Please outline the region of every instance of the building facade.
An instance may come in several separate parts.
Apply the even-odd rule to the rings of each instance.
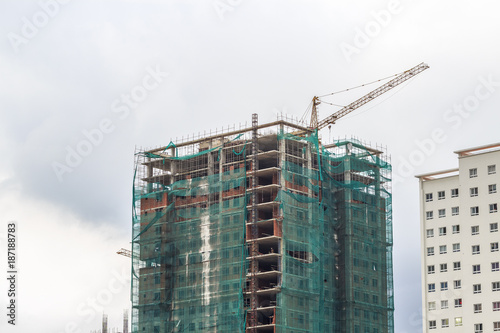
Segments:
[[[340,141],[330,145],[323,145],[314,131],[286,120],[260,125],[254,115],[252,127],[209,135],[151,150],[139,150],[136,154],[132,255],[132,332],[164,333],[169,332],[288,332],[337,332],[374,333],[393,332],[392,231],[390,183],[390,165],[380,150],[370,148],[354,140]]]
[[[498,209],[500,198],[497,188],[500,181],[500,144],[496,144],[456,151],[459,168],[444,171],[419,175],[420,188],[421,242],[422,272],[422,300],[424,332],[500,332],[500,256],[499,247],[500,235],[498,231],[500,216]]]

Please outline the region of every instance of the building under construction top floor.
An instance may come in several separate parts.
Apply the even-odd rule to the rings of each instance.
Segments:
[[[288,332],[347,332],[372,333],[393,332],[392,232],[390,178],[391,167],[381,150],[370,148],[355,140],[343,140],[330,144],[323,144],[315,131],[283,119],[259,125],[255,114],[251,127],[219,133],[150,150],[141,150],[136,153],[134,189],[132,256],[132,332],[164,333],[169,332]]]

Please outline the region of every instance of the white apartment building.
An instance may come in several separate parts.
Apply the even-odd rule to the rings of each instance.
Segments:
[[[476,333],[500,332],[500,254],[499,250],[500,234],[499,230],[500,216],[498,209],[500,202],[500,171],[500,143],[456,151],[459,168],[415,176],[420,179],[421,239],[423,332],[459,332]]]

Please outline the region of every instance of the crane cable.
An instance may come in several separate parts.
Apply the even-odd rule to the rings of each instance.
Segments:
[[[329,96],[340,93],[345,92],[362,87],[379,82],[400,75],[405,72],[401,72],[401,73],[396,74],[374,81],[357,86],[350,88],[327,94],[320,96],[318,96],[319,98],[327,96]]]
[[[347,105],[341,105],[329,102],[323,101],[325,100],[320,100],[320,102],[326,104],[339,107],[344,107]],[[390,97],[394,96],[394,95],[405,87],[414,77],[412,77],[402,87],[393,94],[384,100],[384,101]],[[358,88],[367,85],[383,80],[388,79],[386,78],[384,79],[380,79],[380,80],[369,83],[356,87],[345,90],[344,92],[348,90]],[[359,114],[363,113],[368,110],[372,108],[371,106],[370,108],[360,113]],[[379,103],[375,105],[379,105],[381,103]],[[334,93],[333,93],[329,95],[336,94]],[[349,118],[348,116],[347,120]],[[397,75],[399,75],[398,73]],[[325,96],[324,94],[323,96]]]
[[[335,103],[328,102],[321,100],[320,101],[321,103],[328,104],[334,106],[341,107],[345,107],[345,105],[333,104]]]
[[[414,79],[414,77],[412,77],[409,79],[402,85],[389,96],[382,100],[378,103],[374,105],[373,105],[367,109],[362,111],[358,113],[352,114],[344,118],[344,120],[347,119],[357,116],[358,116],[374,108],[383,103],[387,100],[391,98],[404,89],[410,82],[410,81]]]
[[[309,113],[312,109],[312,107],[313,101],[311,101],[308,106],[304,113],[300,119],[300,122],[305,122],[308,120],[306,119]]]
[[[318,99],[324,97],[329,96],[359,88],[366,86],[395,77],[401,75],[405,71],[398,73],[381,79],[360,85],[350,88],[338,91],[323,95],[319,96],[318,95]],[[312,109],[312,107],[313,101],[311,101],[300,119],[301,122],[305,122],[307,121],[307,117]],[[322,103],[327,104],[334,106],[341,107],[345,107],[345,105],[334,104],[334,103],[323,101],[325,100],[318,100]],[[365,112],[372,108],[371,106],[369,109],[362,112],[360,114]],[[383,101],[380,103],[376,105],[380,105]],[[401,89],[397,91],[398,93]],[[391,97],[395,95],[394,93]],[[411,77],[410,80],[412,79]],[[405,86],[407,85],[406,83]],[[386,98],[387,99],[390,97]]]

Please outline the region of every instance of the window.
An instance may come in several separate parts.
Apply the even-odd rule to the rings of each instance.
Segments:
[[[470,195],[471,197],[475,197],[478,196],[478,187],[472,187],[474,188],[470,188]]]
[[[448,300],[442,300],[441,303],[441,309],[447,309],[448,307]]]
[[[427,256],[433,256],[434,254],[434,247],[428,247],[427,250]]]
[[[500,311],[500,301],[496,301],[494,302],[493,303],[493,311]]]
[[[492,262],[491,265],[492,272],[499,271],[499,262]]]
[[[429,322],[429,329],[436,329],[436,320],[432,320],[430,321]]]
[[[493,331],[500,331],[500,321],[496,321],[498,322],[494,322],[493,325]]]
[[[439,230],[439,236],[446,236],[446,227],[440,227]]]
[[[435,272],[435,266],[433,265],[428,265],[427,268],[427,273],[430,274],[434,274]]]
[[[430,283],[429,285],[428,283],[428,292],[435,292],[435,285],[434,283]]]
[[[427,229],[426,232],[427,238],[431,238],[434,237],[434,229]]]
[[[480,264],[476,264],[478,265],[473,265],[472,268],[473,270],[473,274],[479,274],[481,273]]]
[[[449,327],[449,319],[443,319],[442,318],[441,323],[442,328],[446,328]]]
[[[496,165],[489,165],[488,168],[488,175],[495,174],[496,172]]]
[[[462,326],[462,317],[455,317],[455,326]]]
[[[498,232],[498,223],[490,223],[490,232]]]
[[[458,206],[456,207],[452,207],[451,209],[452,213],[452,217],[453,216],[459,215],[459,208]]]
[[[434,302],[428,302],[428,309],[429,311],[437,309],[436,308],[436,303]]]
[[[496,189],[496,184],[490,184],[492,185],[488,185],[488,192],[489,194],[493,194],[497,192]]]
[[[474,235],[478,235],[479,233],[479,226],[472,226],[471,229],[471,234]]]
[[[459,298],[454,300],[455,308],[459,308],[462,307],[462,300],[463,299]]]
[[[447,252],[447,246],[445,245],[441,245],[440,247],[439,245],[440,253],[441,254],[446,254]]]
[[[440,200],[445,199],[445,191],[438,191],[438,200]]]
[[[482,333],[483,331],[483,324],[481,323],[477,324],[474,324],[474,333]]]
[[[433,211],[427,211],[426,214],[426,219],[428,220],[433,219]]]
[[[472,253],[473,255],[478,254],[480,254],[480,245],[473,245],[472,248]]]
[[[433,201],[433,194],[431,193],[427,193],[425,194],[426,200],[426,202],[430,202]]]
[[[500,291],[500,281],[496,281],[498,282],[492,282],[492,291]]]
[[[481,293],[481,284],[474,284],[473,287],[473,292],[474,294],[478,294]]]
[[[453,246],[453,252],[460,252],[460,243],[454,243]]]
[[[439,218],[442,218],[446,216],[446,212],[445,209],[440,209],[439,208],[438,213]]]
[[[473,304],[474,313],[482,313],[482,304],[480,303],[478,304]]]
[[[477,177],[477,168],[472,168],[470,169],[469,170],[469,176],[470,178],[474,178]]]
[[[452,229],[453,234],[457,234],[460,233],[460,225],[454,225],[453,224]]]
[[[461,289],[461,280],[454,280],[454,289]]]
[[[477,216],[479,213],[479,207],[477,206],[473,207],[470,208],[471,214],[471,216]]]
[[[440,264],[440,272],[447,272],[447,265],[445,262],[444,264]]]
[[[496,213],[497,211],[497,203],[492,203],[494,204],[489,204],[489,212],[492,213]]]
[[[453,263],[454,271],[462,270],[461,269],[461,262],[455,262]]]
[[[459,193],[459,192],[458,188],[454,188],[456,189],[451,189],[451,197],[453,198],[458,197]]]
[[[446,282],[441,282],[440,285],[440,289],[441,291],[445,291],[448,290],[448,283]]]
[[[490,243],[490,246],[491,252],[498,252],[499,250],[498,242],[492,242],[494,243]]]

